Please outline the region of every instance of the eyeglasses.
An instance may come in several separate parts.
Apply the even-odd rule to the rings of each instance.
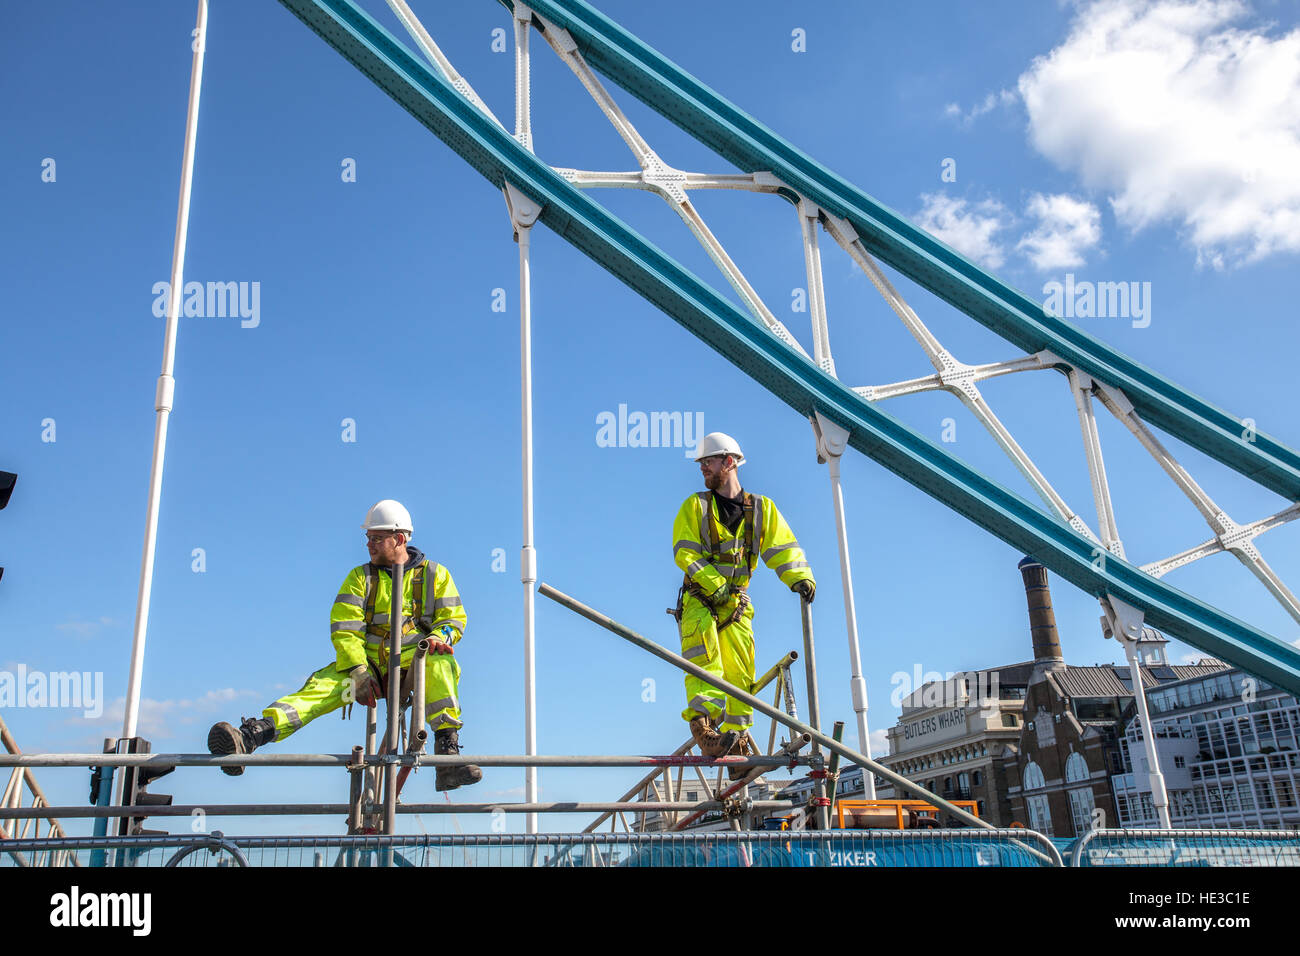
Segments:
[[[398,532],[387,532],[373,533],[367,532],[365,537],[368,543],[378,544],[393,537]]]
[[[722,454],[718,455],[706,456],[699,461],[715,466],[724,463],[727,457],[726,455]]]

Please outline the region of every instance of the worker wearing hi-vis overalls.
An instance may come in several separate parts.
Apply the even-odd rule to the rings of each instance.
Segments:
[[[393,584],[391,570],[400,558],[404,563],[401,668],[410,668],[419,641],[427,636],[432,644],[425,658],[425,719],[435,738],[435,754],[459,754],[458,730],[462,725],[457,691],[460,669],[453,648],[461,638],[468,618],[449,571],[406,543],[413,537],[413,526],[408,510],[394,500],[383,500],[371,508],[363,525],[371,561],[350,571],[339,590],[330,614],[331,637],[337,658],[311,675],[301,689],[268,705],[260,719],[245,718],[238,729],[223,721],[212,726],[208,738],[209,752],[222,755],[250,753],[259,745],[283,740],[313,720],[355,701],[367,707],[384,698],[387,683]],[[482,779],[478,766],[438,767],[435,788],[442,792]],[[222,767],[228,775],[241,775],[243,767]]]
[[[746,461],[735,439],[717,431],[702,438],[696,454],[707,490],[690,496],[680,508],[673,526],[674,560],[685,573],[685,582],[679,594],[678,616],[683,658],[749,692],[755,679],[755,654],[752,625],[753,609],[746,589],[760,557],[792,591],[811,604],[815,593],[814,575],[790,527],[770,499],[742,491],[736,469]],[[711,757],[747,752],[748,731],[753,721],[753,707],[728,695],[689,673],[685,679],[688,702],[682,716],[690,723],[692,734],[702,753]]]

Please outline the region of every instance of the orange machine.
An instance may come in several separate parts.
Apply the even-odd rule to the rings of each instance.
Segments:
[[[929,803],[919,800],[838,800],[835,805],[836,818],[835,827],[839,829],[898,829],[935,828],[939,826],[939,810]],[[953,805],[978,817],[976,801],[951,801]]]

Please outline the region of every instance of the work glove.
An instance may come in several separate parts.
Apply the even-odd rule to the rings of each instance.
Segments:
[[[437,654],[441,654],[454,655],[454,650],[452,642],[454,635],[454,631],[449,625],[444,625],[437,630],[438,638],[430,634],[430,652]]]
[[[813,603],[816,588],[815,583],[811,580],[806,579],[800,581],[793,585],[792,590],[800,594],[803,599],[809,604]]]
[[[371,670],[368,664],[361,664],[349,671],[349,677],[352,682],[354,701],[366,707],[374,706],[379,698],[383,696],[381,685]]]

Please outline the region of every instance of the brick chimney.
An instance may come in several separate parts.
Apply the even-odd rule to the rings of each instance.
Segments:
[[[1051,601],[1051,597],[1046,568],[1030,557],[1026,557],[1017,565],[1022,574],[1028,607],[1035,662],[1046,664],[1064,663],[1060,642]]]

